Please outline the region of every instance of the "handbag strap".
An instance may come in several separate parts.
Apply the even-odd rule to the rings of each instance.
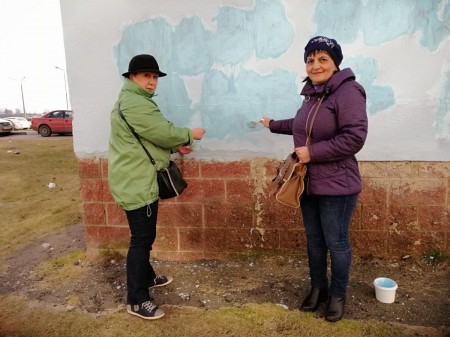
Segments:
[[[149,158],[150,162],[156,167],[156,163],[151,155],[144,145],[142,143],[138,135],[135,131],[133,127],[128,123],[123,114],[120,108],[120,104],[118,104],[118,112],[122,119],[124,120],[128,127],[131,132],[140,144]]]
[[[313,115],[309,129],[305,145],[308,146],[310,142],[310,138],[313,126],[315,120],[320,106],[324,99],[325,95],[324,93],[319,101]]]

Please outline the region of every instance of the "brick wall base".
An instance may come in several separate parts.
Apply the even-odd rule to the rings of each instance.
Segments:
[[[189,185],[183,194],[178,198],[160,201],[157,236],[151,255],[159,259],[176,260],[220,259],[235,253],[306,253],[306,240],[300,211],[279,204],[267,195],[268,183],[274,175],[278,161],[259,159],[233,162],[207,162],[191,160],[181,160],[177,161]],[[450,164],[446,162],[360,162],[360,168],[363,179],[363,189],[351,224],[351,237],[354,254],[359,256],[396,257],[433,252],[450,252],[449,233]],[[129,240],[129,230],[124,211],[115,204],[108,187],[107,170],[107,159],[84,159],[79,162],[83,216],[86,232],[86,240],[89,254],[97,254],[105,248],[126,252]]]

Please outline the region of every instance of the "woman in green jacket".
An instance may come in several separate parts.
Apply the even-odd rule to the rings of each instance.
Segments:
[[[202,139],[206,129],[200,128],[185,128],[177,127],[165,119],[153,99],[159,78],[167,75],[160,71],[157,61],[152,55],[143,54],[133,57],[130,61],[128,71],[123,75],[126,79],[111,114],[111,131],[109,143],[108,166],[109,187],[116,202],[125,210],[131,235],[127,258],[127,312],[145,319],[156,319],[164,316],[164,312],[150,300],[149,288],[166,285],[173,281],[172,277],[164,276],[157,276],[150,263],[150,252],[156,236],[156,229],[159,194],[156,174],[157,170],[168,166],[171,153],[177,151],[184,155],[191,151],[189,147],[193,141]],[[138,135],[142,143],[154,158],[157,167],[151,164],[147,155],[138,142],[119,113],[119,109]]]

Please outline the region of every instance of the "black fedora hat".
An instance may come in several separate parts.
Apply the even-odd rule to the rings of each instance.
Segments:
[[[123,73],[122,76],[129,78],[130,73],[146,72],[150,72],[157,73],[161,77],[168,75],[160,70],[158,64],[156,60],[152,55],[144,54],[134,56],[129,63],[128,72]]]

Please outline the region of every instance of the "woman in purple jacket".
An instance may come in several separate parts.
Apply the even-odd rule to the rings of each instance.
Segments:
[[[361,180],[355,154],[360,151],[365,142],[368,126],[366,110],[366,96],[363,87],[355,81],[355,76],[349,67],[340,71],[339,66],[343,58],[341,48],[336,40],[321,36],[310,39],[305,48],[304,59],[308,76],[301,93],[304,97],[302,105],[294,118],[282,120],[273,120],[266,116],[260,122],[273,133],[293,135],[294,147],[300,162],[307,164],[306,188],[301,200],[301,208],[307,239],[307,247],[311,285],[311,289],[299,308],[304,311],[316,311],[322,302],[328,302],[325,314],[326,320],[333,322],[340,320],[343,316],[350,268],[352,251],[349,238],[349,227],[352,214],[357,202],[358,195],[361,191]],[[324,98],[312,127],[310,145],[304,146],[315,109],[322,95]],[[327,274],[327,256],[329,251],[331,262],[331,281],[329,286]]]

